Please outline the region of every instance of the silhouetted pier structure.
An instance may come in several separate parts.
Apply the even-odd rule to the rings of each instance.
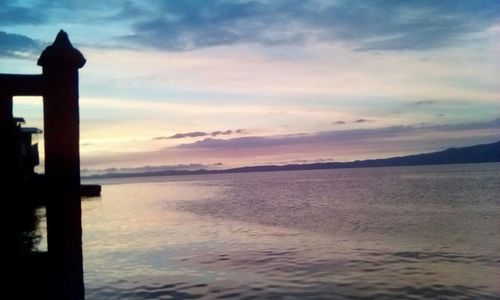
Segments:
[[[19,215],[6,216],[2,222],[2,234],[5,230],[8,237],[17,235],[12,232],[12,223],[17,223],[29,206],[24,206],[20,201],[29,201],[38,196],[46,206],[47,228],[47,253],[38,253],[36,258],[24,255],[15,242],[17,237],[6,238],[7,259],[14,257],[10,271],[13,283],[19,284],[27,274],[16,274],[20,272],[40,272],[39,277],[31,275],[34,279],[26,282],[27,295],[37,295],[37,291],[28,291],[37,288],[44,289],[37,298],[60,299],[84,299],[84,285],[83,276],[80,180],[79,127],[79,100],[78,69],[82,68],[86,61],[81,52],[73,47],[66,33],[61,30],[53,43],[44,50],[38,60],[38,65],[42,67],[42,74],[34,75],[0,74],[0,135],[2,142],[0,157],[2,182],[5,188],[1,193],[15,195],[3,198],[7,208],[4,214],[10,214],[9,209],[16,210]],[[31,190],[33,186],[31,181],[26,179],[26,173],[19,171],[19,165],[12,159],[19,150],[7,141],[13,141],[19,128],[12,115],[13,96],[43,96],[45,164],[45,174],[43,178],[43,190],[38,193]],[[19,267],[28,264],[27,268]]]

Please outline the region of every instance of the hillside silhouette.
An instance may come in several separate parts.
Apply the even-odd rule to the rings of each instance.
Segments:
[[[232,173],[255,172],[303,170],[337,169],[348,168],[357,168],[380,167],[403,166],[435,165],[450,164],[484,163],[491,162],[500,162],[500,140],[498,142],[458,148],[450,148],[443,151],[380,159],[357,160],[350,162],[334,162],[322,163],[300,164],[274,165],[249,166],[220,170],[209,170],[205,169],[195,170],[170,170],[150,172],[122,173],[113,173],[87,176],[88,179],[137,177],[156,176],[191,175],[200,174],[211,174]]]

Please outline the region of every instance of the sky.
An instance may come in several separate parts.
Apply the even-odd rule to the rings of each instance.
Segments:
[[[500,1],[435,1],[235,0],[163,0],[95,1],[73,0],[11,0],[0,2],[0,73],[42,73],[36,62],[43,48],[51,44],[60,28],[67,32],[74,46],[82,52],[88,62],[80,71],[81,162],[83,171],[165,169],[225,168],[247,165],[345,161],[428,152],[500,140]],[[41,98],[15,97],[14,113],[25,118],[28,126],[43,127]],[[43,137],[39,141],[43,149]]]

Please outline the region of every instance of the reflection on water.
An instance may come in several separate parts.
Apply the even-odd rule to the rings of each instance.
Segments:
[[[2,257],[3,259],[1,265],[3,275],[2,282],[4,294],[8,294],[13,299],[47,299],[47,276],[42,276],[47,274],[47,254],[39,251],[43,249],[41,226],[43,222],[45,213],[35,207],[33,194],[23,186],[11,182],[3,186],[3,197],[2,208],[4,213],[1,219]]]
[[[500,164],[482,164],[481,165],[284,172],[153,178],[150,182],[126,180],[104,182],[102,200],[83,202],[84,242],[86,292],[88,299],[237,299],[270,298],[322,299],[391,298],[427,299],[438,298],[468,299],[472,298],[491,299],[500,297],[500,201],[497,196],[500,191]]]

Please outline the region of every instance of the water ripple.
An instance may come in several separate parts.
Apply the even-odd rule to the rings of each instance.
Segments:
[[[488,170],[469,172],[474,166],[413,168],[390,168],[363,170],[336,170],[255,174],[237,174],[175,178],[172,182],[136,183],[103,186],[102,200],[83,202],[86,299],[500,299],[500,250],[498,224],[500,218],[499,193],[500,172],[497,166]]]
[[[220,277],[215,280],[205,278],[201,276],[184,277],[182,282],[178,280],[183,276],[143,277],[122,279],[100,287],[87,286],[87,299],[252,299],[261,298],[284,299],[288,298],[303,299],[330,299],[334,297],[340,299],[435,299],[469,299],[473,298],[494,299],[499,295],[486,285],[447,284],[437,283],[443,271],[432,272],[435,262],[459,264],[458,272],[463,262],[472,259],[478,262],[492,262],[489,258],[452,253],[417,252],[419,251],[345,253],[329,259],[312,257],[297,250],[267,249],[265,250],[241,251],[219,254],[213,254],[183,257],[178,260],[187,268],[203,265],[206,271],[216,270]]]

